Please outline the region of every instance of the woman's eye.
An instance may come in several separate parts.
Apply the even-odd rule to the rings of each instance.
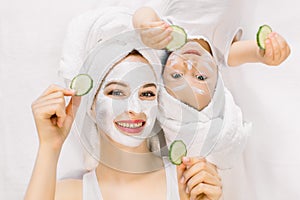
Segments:
[[[148,91],[146,92],[142,92],[141,95],[143,97],[155,97],[156,96],[155,93],[151,92],[153,91]]]
[[[120,90],[113,90],[109,92],[108,95],[117,96],[124,96],[124,93]]]
[[[204,75],[196,75],[196,78],[201,81],[203,81],[207,79],[208,78]]]
[[[173,73],[171,76],[175,79],[181,78],[183,75],[179,73]]]

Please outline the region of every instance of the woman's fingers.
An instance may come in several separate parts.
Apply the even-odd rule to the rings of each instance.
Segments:
[[[53,125],[54,124],[59,126],[57,127],[62,127],[65,119],[66,117],[66,110],[65,101],[64,97],[74,95],[75,91],[69,90],[56,85],[51,85],[32,105],[32,109],[36,119],[50,119]]]
[[[218,177],[220,179],[219,175],[218,174],[217,170],[215,166],[207,162],[205,159],[201,158],[188,158],[191,160],[187,162],[185,162],[187,167],[186,171],[183,174],[184,179],[185,183],[192,177],[198,173],[202,171],[207,171],[205,172],[209,173],[214,176]]]
[[[73,96],[70,101],[66,109],[66,114],[67,116],[64,122],[64,126],[68,129],[70,129],[75,118],[75,116],[79,107],[81,101],[81,97],[79,96]]]
[[[43,97],[48,95],[52,93],[58,92],[59,91],[64,92],[62,93],[66,96],[71,96],[75,94],[75,91],[70,89],[64,88],[60,86],[53,84],[51,85],[42,93],[41,97]]]
[[[202,183],[204,183],[215,186],[222,186],[221,179],[220,181],[219,177],[211,175],[211,174],[205,171],[201,171],[189,179],[187,183],[187,187],[188,191],[191,191],[193,188]]]
[[[200,184],[199,184],[190,191],[190,198],[191,200],[196,199],[198,199],[199,195],[205,194],[206,195],[199,199],[219,200],[221,198],[222,192],[222,187],[218,186],[215,186],[207,184],[202,183]]]

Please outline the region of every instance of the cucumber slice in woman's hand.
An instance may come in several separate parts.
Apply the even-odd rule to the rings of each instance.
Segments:
[[[184,29],[176,25],[171,25],[171,26],[173,30],[171,34],[173,38],[170,43],[166,46],[166,49],[169,51],[173,51],[180,48],[182,46],[187,42],[187,35]]]
[[[267,25],[264,25],[260,26],[258,31],[256,35],[257,43],[260,49],[266,50],[265,49],[265,41],[268,37],[268,36],[272,31],[271,27]]]
[[[92,89],[93,85],[93,81],[91,77],[87,74],[80,74],[76,76],[72,79],[70,86],[70,88],[76,91],[76,96],[82,96],[86,94]]]
[[[182,157],[186,156],[187,154],[187,150],[186,146],[182,140],[175,140],[171,145],[169,151],[169,158],[172,163],[176,165],[180,165],[182,162]]]

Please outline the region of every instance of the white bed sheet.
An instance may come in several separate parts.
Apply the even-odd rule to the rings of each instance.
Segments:
[[[290,43],[292,48],[291,57],[280,67],[270,69],[256,64],[248,65],[242,68],[224,70],[224,76],[226,83],[233,93],[238,103],[242,108],[246,118],[254,123],[254,130],[243,158],[237,167],[226,173],[224,178],[226,199],[236,200],[265,199],[300,199],[299,185],[300,175],[300,156],[296,153],[300,152],[300,132],[299,127],[300,95],[299,91],[300,83],[299,78],[300,70],[299,66],[300,40],[299,7],[296,0],[287,0],[283,2],[278,0],[267,0],[263,1],[251,1],[250,13],[245,13],[246,24],[245,28],[246,38],[254,35],[258,26],[263,23],[267,23],[284,35]],[[0,148],[0,199],[6,199],[13,200],[22,199],[30,177],[38,145],[35,128],[30,106],[33,100],[52,82],[60,83],[57,73],[62,44],[67,25],[71,18],[87,10],[100,5],[127,5],[132,8],[147,4],[157,6],[157,0],[126,1],[66,0],[56,0],[40,1],[36,0],[20,1],[13,0],[9,1],[0,0],[0,104],[1,108],[0,121],[1,133]]]

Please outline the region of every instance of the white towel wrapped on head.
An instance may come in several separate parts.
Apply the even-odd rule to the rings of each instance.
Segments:
[[[104,41],[114,36],[127,31],[133,30],[132,22],[130,16],[132,16],[132,11],[124,7],[107,7],[93,10],[85,13],[73,19],[69,25],[65,40],[64,42],[63,51],[60,63],[59,71],[59,75],[65,79],[70,80],[76,75],[77,75],[86,57],[91,50],[95,47],[98,42]]]

